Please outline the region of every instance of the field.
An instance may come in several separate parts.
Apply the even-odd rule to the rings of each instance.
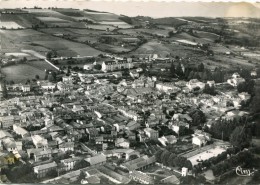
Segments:
[[[40,20],[46,22],[67,22],[69,21],[60,18],[52,17],[36,17]]]
[[[29,78],[30,80],[35,78],[35,75],[39,75],[41,79],[43,79],[45,75],[45,71],[32,66],[27,64],[18,64],[20,65],[8,66],[1,69],[2,73],[6,75],[6,80],[9,81],[13,80],[14,82],[19,83],[26,82]]]
[[[110,32],[111,31],[112,31],[116,28],[114,26],[106,25],[94,25],[86,24],[86,28],[90,29],[101,30],[106,31],[108,28]]]
[[[165,57],[170,54],[174,56],[186,57],[190,57],[190,55],[196,56],[197,55],[201,56],[201,52],[198,50],[194,48],[189,48],[191,47],[184,46],[177,44],[173,44],[161,43],[157,41],[153,40],[144,44],[135,51],[130,54],[139,55],[147,54],[145,55],[154,54],[160,54],[160,56]]]
[[[201,38],[207,39],[211,41],[214,41],[220,37],[220,36],[214,33],[207,32],[195,30],[194,33],[195,31],[195,35],[199,36]]]
[[[27,14],[1,14],[0,19],[1,21],[0,22],[14,22],[22,27],[27,28],[31,28],[33,24],[37,24],[40,25],[40,21],[33,16],[34,15],[29,14],[25,13]]]
[[[0,24],[0,28],[13,29],[21,29],[24,28],[15,22],[5,22],[1,21]]]
[[[66,57],[77,56],[77,55],[86,56],[94,55],[95,56],[101,53],[103,53],[87,45],[74,42],[42,33],[32,30],[19,30],[15,31],[3,30],[0,34],[2,38],[3,43],[2,48],[3,52],[20,52],[22,48],[23,49],[27,49],[31,50],[32,49],[41,54],[45,55],[46,50],[56,50],[58,54],[58,55]],[[37,50],[39,47],[40,51]]]

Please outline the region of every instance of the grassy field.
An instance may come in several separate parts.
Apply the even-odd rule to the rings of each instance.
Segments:
[[[6,75],[6,80],[9,81],[13,80],[16,83],[20,83],[25,82],[29,79],[31,80],[35,78],[35,75],[39,75],[41,79],[43,79],[45,75],[45,71],[41,69],[35,67],[27,64],[18,64],[20,65],[8,66],[1,69],[2,73]]]
[[[88,56],[93,55],[95,56],[103,52],[101,52],[87,45],[74,42],[42,33],[32,30],[21,30],[13,31],[5,30],[1,32],[0,33],[3,43],[2,48],[3,52],[18,52],[22,49],[33,49],[31,48],[38,49],[38,48],[42,49],[38,52],[42,54],[43,48],[44,48],[48,50],[56,50],[59,55],[68,57],[80,55],[83,56]],[[34,46],[38,46],[36,47],[34,48]]]

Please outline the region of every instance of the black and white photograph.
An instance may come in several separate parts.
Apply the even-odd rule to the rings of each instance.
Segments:
[[[138,0],[133,1],[57,0],[0,0],[0,184],[140,184],[211,185],[260,185],[260,2],[240,2],[166,1]]]

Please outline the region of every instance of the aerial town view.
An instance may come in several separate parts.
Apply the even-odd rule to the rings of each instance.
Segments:
[[[169,4],[162,3],[162,9],[145,3],[124,5],[126,10],[122,10],[123,5],[118,2],[118,11],[114,8],[93,8],[82,2],[76,6],[59,6],[47,0],[44,5],[26,5],[26,3],[9,6],[8,1],[0,1],[0,184],[16,183],[45,184],[229,184],[260,184],[260,5],[247,3]],[[238,14],[233,14],[237,9],[245,10]],[[219,13],[231,9],[227,14]],[[175,11],[168,11],[176,5]],[[194,7],[195,13],[190,11]]]

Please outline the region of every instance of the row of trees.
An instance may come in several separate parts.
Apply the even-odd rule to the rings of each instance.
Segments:
[[[227,120],[219,120],[214,123],[210,128],[211,129],[206,128],[205,130],[212,134],[212,137],[219,139],[222,139],[226,141],[230,141],[232,145],[242,149],[249,146],[251,140],[252,132],[253,127],[249,126],[249,124],[247,124],[247,118],[239,118],[241,119]]]
[[[161,163],[166,166],[173,167],[186,167],[191,170],[192,169],[192,165],[191,162],[184,157],[180,156],[178,156],[174,153],[169,152],[169,151],[165,149],[163,150],[158,150],[155,155],[156,156],[156,160],[160,163]]]
[[[247,166],[251,166],[254,158],[253,154],[249,151],[243,151],[235,155],[231,156],[230,158],[221,163],[219,163],[213,166],[212,169],[214,175],[217,176],[218,176],[226,172],[239,165]]]

